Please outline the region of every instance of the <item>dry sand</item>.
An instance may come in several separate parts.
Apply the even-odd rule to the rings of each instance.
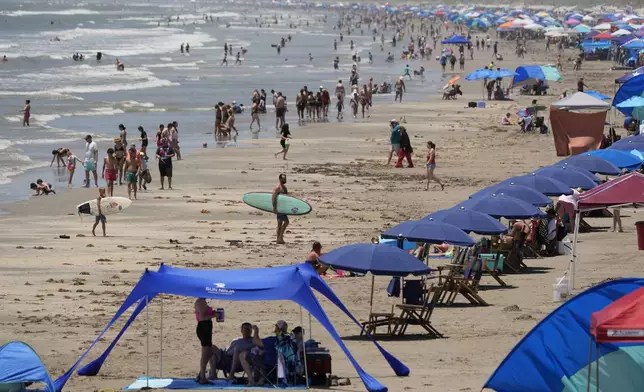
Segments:
[[[272,158],[279,147],[277,140],[247,141],[240,148],[206,149],[175,164],[175,190],[142,192],[128,211],[108,218],[108,238],[91,237],[92,219],[75,216],[74,206],[95,196],[96,189],[84,189],[3,206],[10,214],[0,217],[0,343],[20,339],[34,346],[55,378],[72,365],[107,323],[146,267],[155,269],[161,262],[189,268],[232,269],[277,266],[302,262],[313,240],[321,240],[325,251],[347,244],[367,241],[389,226],[452,206],[487,185],[557,161],[551,135],[519,134],[516,127],[499,127],[501,115],[527,105],[533,97],[514,96],[515,101],[489,103],[487,109],[466,109],[466,102],[479,97],[481,82],[462,82],[466,95],[453,102],[440,101],[436,91],[428,88],[426,103],[377,104],[369,120],[346,119],[344,123],[312,124],[296,130],[287,161]],[[477,391],[511,348],[558,304],[552,303],[552,282],[568,268],[567,256],[526,261],[539,272],[504,277],[513,288],[495,289],[493,285],[480,293],[492,306],[437,308],[431,321],[447,338],[427,341],[419,335],[382,344],[411,368],[411,376],[397,379],[371,342],[347,339],[348,346],[364,368],[393,391]],[[637,276],[640,268],[633,224],[640,214],[626,208],[622,212],[625,233],[609,233],[610,219],[589,219],[600,230],[580,237],[577,287],[583,288],[611,277]],[[197,370],[199,346],[194,331],[193,299],[170,296],[164,301],[163,370],[165,376],[193,377]],[[81,391],[123,387],[145,373],[145,321],[139,317],[107,360],[99,376],[92,378],[72,377],[66,390]],[[281,172],[288,173],[290,192],[315,206],[311,215],[293,219],[286,235],[287,246],[274,245],[275,216],[255,210],[241,203],[242,194],[249,191],[270,191]],[[284,319],[292,326],[300,324],[299,306],[284,302],[224,303],[227,321],[215,326],[214,343],[224,345],[236,336],[241,321],[257,322],[263,335],[270,334],[275,320]],[[388,120],[405,115],[414,148],[415,169],[385,167],[388,144]],[[370,278],[349,278],[329,281],[330,286],[360,320],[368,315]],[[365,390],[349,362],[323,329],[314,322],[312,336],[331,349],[334,374],[351,379],[353,385],[336,390]],[[611,94],[613,80],[623,72],[609,70],[609,62],[587,62],[581,72],[590,88]],[[436,174],[448,184],[443,192],[436,186],[424,192],[424,145],[430,139],[438,145]],[[151,304],[151,376],[159,375],[160,302]],[[508,46],[501,49],[507,59],[498,65],[511,69],[520,64],[555,62],[555,54],[543,54],[543,43],[530,45],[539,52],[517,61]],[[337,309],[324,300],[322,304],[342,336],[356,336],[360,331]],[[538,100],[547,105],[565,89],[573,90],[577,76],[568,65],[562,83],[552,83],[551,95]],[[376,278],[376,310],[389,310],[392,302],[385,296],[387,278]],[[483,66],[492,53],[475,52],[476,61],[467,61],[466,72]],[[94,359],[115,336],[116,327],[88,357]],[[126,196],[126,187],[118,187],[114,195]],[[158,176],[154,167],[154,188],[158,187]],[[226,240],[241,240],[240,245],[230,245]],[[438,68],[434,61],[424,66]],[[503,310],[517,304],[515,311]],[[294,111],[287,118],[294,122]]]

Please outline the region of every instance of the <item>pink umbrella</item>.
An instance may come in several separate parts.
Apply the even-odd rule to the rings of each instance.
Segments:
[[[572,19],[572,18],[565,21],[565,24],[572,25],[577,25],[581,23],[581,22],[575,19]]]

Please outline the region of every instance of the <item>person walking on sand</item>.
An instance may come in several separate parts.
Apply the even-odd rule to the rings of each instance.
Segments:
[[[406,131],[406,129],[403,125],[399,127],[400,135],[400,150],[398,156],[398,160],[395,166],[397,168],[403,168],[403,159],[407,160],[408,165],[409,169],[414,167],[412,160],[411,154],[413,153],[413,148],[412,148],[409,136]]]
[[[132,200],[132,192],[134,195],[134,199],[137,200],[137,176],[139,171],[140,165],[139,157],[136,149],[135,145],[131,145],[129,151],[126,161],[125,167],[126,173],[126,178],[128,190],[128,198]]]
[[[402,103],[403,93],[406,92],[406,88],[403,78],[404,80],[403,76],[400,76],[398,80],[396,81],[395,86],[395,103],[398,99],[400,103]]]
[[[119,166],[119,163],[114,154],[115,153],[113,148],[108,148],[107,155],[104,159],[103,165],[102,176],[107,182],[107,193],[111,198],[113,195],[114,183],[117,179]]]
[[[289,127],[289,123],[288,125],[287,123],[282,126],[280,133],[281,137],[280,140],[280,144],[282,148],[283,149],[274,155],[276,159],[278,155],[283,154],[283,160],[287,160],[286,155],[289,149],[290,144],[288,140],[292,138]]]
[[[250,124],[250,129],[252,132],[252,130],[253,125],[256,121],[258,126],[260,131],[261,131],[261,125],[259,115],[259,100],[254,100],[251,106],[251,116],[252,120]],[[298,112],[299,114],[299,109]]]
[[[167,139],[168,138],[162,138],[161,142],[161,146],[157,149],[156,154],[156,158],[158,161],[158,165],[160,176],[160,181],[161,185],[160,190],[164,190],[164,180],[166,176],[168,179],[168,189],[172,190],[172,157],[174,157],[174,152]]]
[[[434,175],[434,171],[436,167],[435,158],[435,154],[436,156],[435,150],[436,146],[432,141],[428,141],[427,146],[428,150],[426,158],[427,176],[427,183],[425,188],[426,192],[429,188],[429,184],[432,179],[441,186],[441,190],[443,190],[444,186],[439,178]]]
[[[286,229],[290,222],[289,221],[288,215],[278,213],[277,207],[277,203],[279,195],[282,194],[287,195],[288,191],[285,185],[287,181],[286,175],[282,173],[279,176],[279,183],[273,190],[272,198],[273,212],[276,214],[277,220],[276,240],[277,244],[286,244],[283,237]]]
[[[85,138],[86,143],[85,150],[85,158],[83,164],[85,171],[85,187],[88,188],[90,187],[90,172],[92,172],[96,188],[98,187],[97,180],[98,179],[97,172],[98,150],[96,143],[92,141],[92,136],[88,134]]]
[[[96,236],[95,230],[99,223],[100,222],[102,226],[102,230],[104,238],[106,235],[106,217],[102,214],[101,203],[102,199],[106,197],[105,194],[105,188],[98,188],[99,195],[97,199],[98,213],[95,219],[95,222],[93,226],[92,231],[93,236]]]
[[[393,118],[390,122],[390,145],[391,145],[387,163],[387,165],[390,165],[394,152],[398,156],[400,149],[400,134],[398,121]]]
[[[142,126],[139,126],[138,129],[140,133],[140,137],[137,141],[141,141],[141,147],[140,151],[144,153],[144,155],[147,151],[148,142],[148,138],[147,134]]]
[[[30,126],[29,119],[30,121],[30,110],[31,112],[30,100],[26,100],[24,109],[21,111],[23,114],[23,127],[28,126],[26,127]]]
[[[79,161],[75,155],[68,149],[67,152],[67,169],[69,173],[68,188],[72,188],[72,182],[75,170],[77,160],[78,161]]]

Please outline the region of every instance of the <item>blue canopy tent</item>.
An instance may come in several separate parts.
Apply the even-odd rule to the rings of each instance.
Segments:
[[[618,90],[612,102],[612,105],[625,115],[630,115],[638,119],[644,119],[644,107],[641,106],[637,107],[620,107],[620,104],[633,97],[640,97],[644,96],[644,74],[639,74],[624,82]]]
[[[507,227],[497,220],[487,214],[460,207],[449,208],[451,209],[439,210],[424,217],[423,220],[442,222],[454,225],[467,233],[472,232],[483,235],[497,235],[505,233],[508,231]]]
[[[552,391],[586,391],[588,384],[588,370],[594,359],[589,357],[590,331],[591,314],[604,308],[620,298],[644,286],[644,279],[634,278],[627,278],[607,282],[593,287],[573,297],[550,314],[534,328],[517,344],[485,383],[484,387],[500,392],[513,391],[531,392]],[[602,391],[639,392],[644,382],[644,345],[630,343],[603,343],[599,347]],[[591,391],[595,390],[594,374],[590,379]]]
[[[537,191],[532,188],[520,185],[512,184],[497,184],[483,189],[471,195],[470,198],[483,197],[494,194],[502,194],[516,198],[531,204],[536,207],[545,207],[553,204],[552,200],[540,192]]]
[[[571,195],[573,192],[571,187],[560,181],[549,177],[533,173],[531,174],[513,177],[503,181],[499,184],[513,184],[526,186],[534,189],[542,193],[547,196]]]
[[[620,175],[622,172],[619,167],[615,165],[609,160],[591,153],[586,153],[577,155],[564,159],[557,164],[565,164],[571,166],[575,166],[583,168],[593,173],[608,175]]]
[[[470,41],[465,37],[458,35],[454,35],[445,40],[441,41],[441,44],[445,44],[452,45],[450,44],[463,45],[468,44]]]
[[[511,86],[513,87],[517,85],[534,84],[538,80],[547,81],[557,81],[561,80],[560,74],[556,68],[549,66],[528,65],[524,66],[516,67],[515,73],[517,74],[513,79]]]
[[[308,263],[291,266],[242,270],[192,270],[161,265],[158,272],[146,271],[108,324],[81,357],[65,374],[55,381],[56,392],[60,392],[67,381],[81,362],[112,325],[133,305],[139,303],[119,334],[102,355],[79,371],[83,375],[96,375],[107,357],[129,325],[155,296],[162,293],[167,294],[223,300],[244,301],[252,301],[289,300],[297,303],[304,308],[323,325],[347,356],[369,392],[385,392],[389,389],[363,370],[354,358],[331,323],[314,294],[313,288],[337,306],[361,328],[360,324],[317,273]],[[389,363],[398,376],[407,376],[410,370],[401,362],[390,354],[375,341],[375,345]]]
[[[19,392],[26,382],[38,382],[44,384],[46,392],[56,392],[55,386],[38,354],[27,344],[19,341],[12,341],[0,347],[0,390],[4,386],[13,387]]]

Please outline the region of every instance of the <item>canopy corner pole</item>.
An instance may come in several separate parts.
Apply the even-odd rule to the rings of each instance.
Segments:
[[[577,241],[580,224],[581,217],[581,213],[578,209],[575,214],[575,220],[572,249],[570,265],[569,266],[569,294],[571,294],[575,287],[575,273],[576,251]]]
[[[149,296],[146,295],[145,299],[146,303],[146,358],[146,388],[149,389],[149,334]]]
[[[161,308],[160,331],[160,376],[158,377],[162,378],[163,376],[163,296],[162,294],[160,298]]]
[[[308,369],[306,351],[306,331],[303,330],[302,337],[303,343],[302,347],[303,351],[304,363],[305,378],[306,390],[310,389],[308,373]],[[311,316],[309,312],[309,314],[309,319]]]
[[[310,311],[308,314],[309,322],[309,331],[311,339],[313,339],[312,326],[312,319]]]
[[[375,276],[372,274],[371,286],[370,303],[370,315],[371,315],[373,307],[374,289],[375,280]]]

